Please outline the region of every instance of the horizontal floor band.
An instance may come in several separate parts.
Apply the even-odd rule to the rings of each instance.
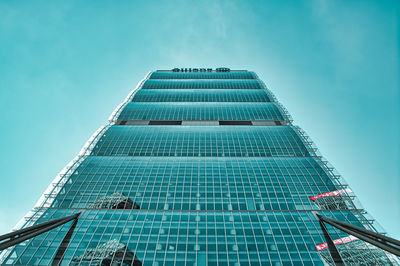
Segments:
[[[180,210],[166,209],[168,210],[160,209],[105,209],[83,208],[70,208],[50,207],[38,207],[34,208],[37,209],[72,210],[90,210],[94,211],[99,210],[113,211],[117,211],[152,212],[233,212],[231,213],[240,212],[244,213],[249,212],[260,212],[264,213],[269,212],[329,212],[327,213],[344,211],[349,212],[354,212],[365,211],[362,209],[345,209],[329,210],[319,209],[297,210],[261,210]]]
[[[241,158],[245,159],[256,158],[305,158],[323,158],[320,156],[309,155],[301,156],[291,156],[287,155],[273,156],[253,156],[255,155],[249,156],[223,156],[207,155],[203,153],[204,154],[196,155],[189,155],[191,156],[183,155],[164,155],[166,156],[160,155],[138,155],[122,154],[102,155],[92,154],[89,156],[96,157],[124,157],[153,158],[198,158],[202,157],[202,158],[206,157],[211,158],[235,158],[233,159]]]
[[[222,120],[218,121],[214,120],[120,120],[115,123],[118,125],[172,125],[195,126],[202,126],[235,125],[244,125],[251,126],[249,125],[258,126],[272,126],[289,125],[288,121],[270,120],[257,120],[253,121],[245,120],[238,120],[234,121],[228,120]]]

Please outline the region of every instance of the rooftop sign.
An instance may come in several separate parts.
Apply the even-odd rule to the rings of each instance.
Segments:
[[[171,70],[174,72],[212,72],[213,70],[212,68],[175,68]],[[215,68],[216,73],[217,72],[230,72],[230,69],[225,67]]]

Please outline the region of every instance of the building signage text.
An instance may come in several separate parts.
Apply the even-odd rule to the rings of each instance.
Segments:
[[[214,70],[211,68],[175,68],[171,70],[174,72],[211,72]],[[230,69],[228,68],[222,67],[214,69],[217,72],[230,72]]]

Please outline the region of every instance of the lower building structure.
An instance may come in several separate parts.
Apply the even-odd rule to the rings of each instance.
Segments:
[[[315,213],[378,232],[374,221],[357,202],[351,189],[319,153],[305,132],[293,124],[289,114],[254,72],[226,69],[180,69],[151,71],[114,111],[107,125],[96,131],[79,154],[54,180],[34,208],[24,217],[16,228],[22,228],[81,212],[69,242],[63,241],[71,226],[71,222],[3,251],[0,258],[3,265],[48,265],[54,262],[61,265],[292,265],[334,265]],[[397,265],[396,259],[387,253],[328,225],[328,229],[346,265]],[[62,257],[56,258],[61,244],[66,248]]]

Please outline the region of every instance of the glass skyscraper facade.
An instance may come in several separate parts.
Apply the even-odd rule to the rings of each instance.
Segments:
[[[54,180],[33,209],[22,219],[16,228],[23,228],[82,211],[62,259],[62,265],[299,265],[324,265],[333,263],[315,213],[378,232],[374,222],[358,204],[354,195],[342,179],[319,153],[307,135],[298,127],[293,125],[289,114],[253,71],[218,69],[183,69],[161,70],[148,73],[111,116],[108,124],[95,132],[79,154]],[[7,265],[51,265],[72,221],[6,250],[1,254],[0,263]],[[328,226],[329,231],[347,265],[393,265],[397,262],[385,252]]]

